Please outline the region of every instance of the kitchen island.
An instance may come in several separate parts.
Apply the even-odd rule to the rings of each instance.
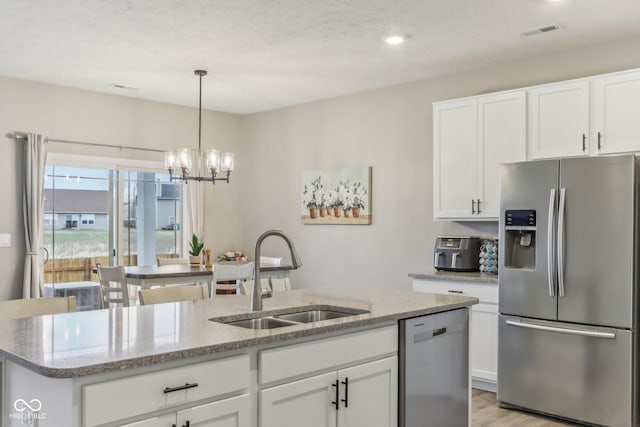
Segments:
[[[357,425],[360,415],[351,410],[357,401],[373,399],[366,410],[376,415],[372,408],[380,408],[388,416],[395,417],[397,401],[398,320],[467,307],[478,302],[476,298],[375,289],[337,289],[299,290],[277,294],[265,300],[263,312],[248,313],[249,296],[219,296],[212,300],[175,303],[17,319],[0,323],[0,357],[4,358],[3,418],[6,426],[20,425],[25,417],[37,418],[40,426],[130,425],[138,427],[184,425],[190,420],[211,420],[209,426],[223,425],[233,418],[240,426],[277,425],[283,407],[290,416],[301,411],[323,426],[323,417],[346,418],[338,425]],[[249,329],[225,323],[241,319],[336,307],[362,313],[340,318],[262,330]],[[323,402],[338,398],[334,394],[343,388],[339,380],[343,377],[351,379],[348,397],[351,404],[348,410],[337,402],[335,414],[327,412]],[[383,384],[385,391],[375,390]],[[362,387],[356,380],[363,377]]]

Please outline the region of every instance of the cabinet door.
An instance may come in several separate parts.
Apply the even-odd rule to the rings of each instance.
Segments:
[[[476,195],[475,183],[478,175],[476,158],[477,146],[477,115],[476,98],[435,104],[433,108],[434,214],[434,219],[448,219],[473,218],[477,216],[472,211],[472,200],[475,204]]]
[[[640,95],[640,71],[635,71],[592,79],[593,99],[593,129],[592,140],[597,152],[605,154],[640,151]]]
[[[479,217],[499,219],[499,180],[500,164],[526,160],[526,91],[519,91],[502,94],[478,97],[478,145],[477,168],[481,173],[481,179],[477,180],[478,185],[477,194],[480,203],[477,207]]]
[[[151,418],[120,426],[123,427],[171,427],[176,426],[176,418],[175,413]]]
[[[397,415],[398,386],[397,381],[397,357],[392,357],[338,371],[338,377],[340,381],[340,407],[338,411],[338,427],[396,427],[398,422]]]
[[[589,84],[588,79],[566,83],[556,84],[535,88],[529,91],[529,128],[530,158],[535,159],[586,155],[589,151]]]
[[[249,427],[250,423],[250,398],[248,394],[194,407],[177,412],[177,426],[204,427]]]
[[[334,403],[336,398],[336,386],[337,376],[335,372],[331,372],[306,379],[270,388],[260,391],[260,398],[259,423],[261,427],[290,426],[321,427],[336,427],[336,411]]]
[[[493,304],[480,303],[471,307],[471,335],[470,339],[471,351],[471,356],[470,365],[472,378],[484,383],[496,384],[497,380],[498,320],[498,312],[497,305]]]

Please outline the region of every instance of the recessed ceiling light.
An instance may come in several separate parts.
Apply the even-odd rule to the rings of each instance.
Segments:
[[[402,36],[398,35],[392,35],[394,36],[389,36],[385,38],[385,42],[388,44],[393,45],[397,45],[402,44],[405,40],[406,39]]]

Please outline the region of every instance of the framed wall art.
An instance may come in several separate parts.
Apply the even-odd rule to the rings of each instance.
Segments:
[[[351,224],[370,225],[372,220],[371,211],[371,183],[372,167],[362,167],[360,168],[347,168],[307,171],[302,172],[302,189],[301,218],[303,224],[342,224],[347,225]]]

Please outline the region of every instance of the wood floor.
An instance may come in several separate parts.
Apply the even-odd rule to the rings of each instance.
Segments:
[[[472,427],[479,427],[498,426],[513,427],[544,427],[567,426],[575,426],[575,424],[551,418],[522,411],[509,409],[504,409],[499,407],[494,393],[473,389],[472,392]]]

